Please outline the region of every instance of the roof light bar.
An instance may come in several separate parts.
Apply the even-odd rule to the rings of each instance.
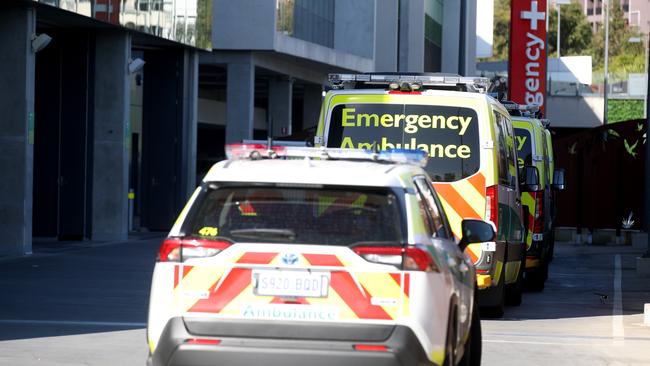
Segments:
[[[400,85],[405,82],[412,85],[417,84],[422,88],[449,87],[462,85],[467,87],[471,91],[486,93],[490,85],[490,79],[483,77],[465,77],[461,76],[440,74],[441,75],[424,75],[384,74],[329,74],[329,81],[333,88],[343,88],[346,83],[361,83],[379,85],[388,85],[395,84]]]
[[[375,152],[359,149],[329,148],[319,148],[284,146],[274,146],[269,149],[264,145],[258,144],[226,144],[226,154],[228,159],[237,160],[256,160],[265,158],[270,159],[276,158],[295,159],[303,159],[308,158],[328,160],[362,160],[387,162],[401,164],[410,164],[425,167],[428,161],[428,154],[422,150],[415,150],[397,149]]]
[[[525,105],[527,104],[520,104],[510,101],[501,101],[502,105],[509,111],[531,112],[532,113],[538,112],[540,108],[539,105],[535,104]]]

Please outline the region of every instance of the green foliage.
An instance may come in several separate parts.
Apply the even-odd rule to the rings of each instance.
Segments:
[[[608,99],[608,122],[613,123],[626,121],[643,118],[644,112],[643,110],[644,106],[643,100],[631,99]]]
[[[608,70],[610,74],[618,74],[637,73],[644,72],[644,68],[645,62],[644,58],[645,51],[643,42],[632,43],[628,40],[633,37],[639,37],[644,40],[643,36],[627,27],[625,17],[619,0],[612,0],[611,5],[609,27],[609,61]],[[605,29],[604,24],[598,30],[593,38],[593,67],[595,71],[604,72]]]
[[[561,6],[560,15],[560,31],[561,35],[560,44],[560,56],[568,56],[587,55],[591,52],[592,36],[591,26],[586,17],[583,13],[580,4],[574,3]],[[558,13],[556,7],[549,8],[549,29],[547,30],[548,36],[548,57],[555,57],[557,50],[557,27]]]
[[[493,56],[484,60],[489,61],[498,61],[507,60],[509,57],[508,53],[509,51],[508,47],[509,43],[510,23],[510,0],[496,0],[494,7],[494,29],[493,52]]]
[[[208,50],[212,50],[212,0],[198,0],[197,9],[198,7],[198,15],[196,23],[196,47]]]
[[[561,6],[561,56],[588,55],[593,56],[593,65],[594,71],[602,73],[604,69],[604,26],[601,25],[596,33],[592,33],[591,26],[586,17],[582,12],[580,4],[574,3]],[[611,0],[610,26],[609,33],[609,71],[612,77],[619,73],[625,78],[628,73],[637,73],[644,72],[645,54],[643,42],[632,43],[628,41],[632,37],[646,37],[631,30],[627,27],[623,11],[620,5],[620,0]],[[493,56],[484,61],[500,61],[509,59],[508,51],[510,24],[510,0],[496,0],[495,3]],[[552,6],[549,10],[548,49],[548,57],[555,57],[557,40],[557,10]]]

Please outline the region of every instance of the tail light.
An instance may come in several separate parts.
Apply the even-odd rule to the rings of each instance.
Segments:
[[[222,241],[216,241],[196,239],[169,238],[164,241],[159,250],[159,261],[164,262],[181,262],[187,259],[196,258],[201,258],[214,256],[231,245],[231,243]]]
[[[538,192],[534,192],[535,203],[534,218],[533,233],[543,233],[544,227],[543,229],[544,206],[544,194],[543,190]]]
[[[498,186],[490,186],[486,188],[486,200],[485,217],[495,225],[495,228],[498,228]]]
[[[388,347],[384,345],[368,344],[354,344],[353,348],[358,351],[365,351],[384,352],[388,352]]]
[[[353,248],[354,252],[369,262],[381,264],[392,265],[400,269],[431,272],[439,272],[438,268],[429,252],[424,249],[413,246],[405,247],[357,247]]]
[[[191,339],[186,339],[185,342],[186,344],[207,345],[219,345],[222,341],[218,339],[209,339],[197,338],[193,338]]]

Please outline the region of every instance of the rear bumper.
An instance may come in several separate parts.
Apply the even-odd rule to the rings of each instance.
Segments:
[[[280,325],[270,321],[229,321],[209,319],[188,320],[178,317],[170,320],[164,329],[156,349],[148,361],[148,365],[156,366],[163,365],[242,365],[262,364],[270,366],[301,365],[307,364],[328,366],[365,365],[389,366],[398,365],[432,365],[415,335],[409,328],[403,326],[387,325],[367,325],[299,323]],[[385,345],[388,351],[359,351],[352,348],[356,344]],[[192,339],[218,340],[219,344],[205,344],[187,343]]]

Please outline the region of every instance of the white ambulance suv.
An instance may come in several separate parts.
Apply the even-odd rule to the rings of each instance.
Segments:
[[[362,150],[273,147],[240,144],[226,146],[230,159],[214,165],[194,193],[161,247],[153,275],[147,332],[150,353],[148,365],[479,365],[481,354],[481,329],[475,298],[475,273],[470,258],[462,252],[469,243],[492,241],[495,235],[493,225],[474,219],[464,220],[462,238],[457,245],[437,195],[422,167],[427,161],[426,153],[415,151],[370,153]]]

